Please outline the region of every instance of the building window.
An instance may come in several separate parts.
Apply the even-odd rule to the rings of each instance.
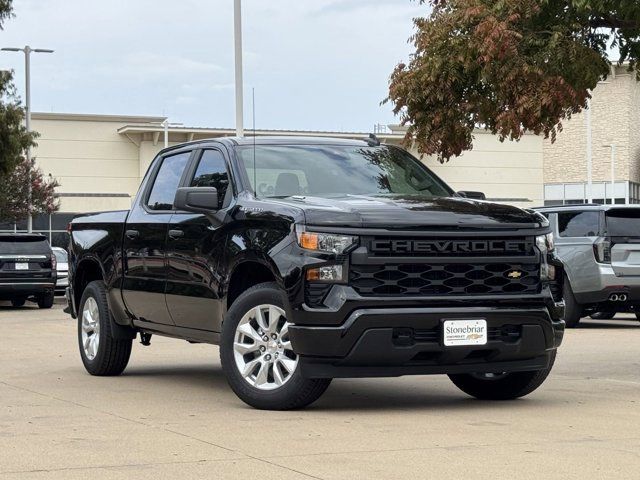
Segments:
[[[592,187],[592,202],[596,204],[609,204],[613,203],[618,204],[636,204],[640,203],[640,185],[634,182],[618,181],[612,186],[610,182],[593,182]],[[564,184],[546,184],[544,187],[544,206],[550,206],[583,204],[588,202],[587,183],[566,183]]]
[[[78,213],[56,213],[49,215],[38,215],[33,218],[33,232],[41,234],[47,237],[52,246],[68,249],[69,241],[69,236],[67,232],[67,226]],[[26,220],[15,224],[11,223],[6,223],[0,224],[0,233],[27,233],[27,224]]]

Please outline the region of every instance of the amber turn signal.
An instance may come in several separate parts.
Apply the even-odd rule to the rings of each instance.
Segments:
[[[299,241],[302,248],[313,250],[318,250],[318,235],[314,233],[302,232],[300,236],[300,240]]]

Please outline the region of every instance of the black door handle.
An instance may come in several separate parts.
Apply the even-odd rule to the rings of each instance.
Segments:
[[[139,231],[135,230],[127,230],[125,233],[126,237],[130,239],[134,239],[139,237]]]
[[[184,236],[184,232],[182,230],[172,229],[174,230],[169,230],[168,234],[171,239],[176,239],[180,238]]]

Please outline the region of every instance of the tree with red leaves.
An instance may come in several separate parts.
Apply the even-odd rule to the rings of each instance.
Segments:
[[[474,128],[483,128],[502,139],[520,139],[525,132],[532,132],[554,140],[564,121],[585,108],[592,88],[610,73],[609,49],[619,51],[618,64],[628,63],[629,71],[634,71],[640,55],[640,0],[418,0],[432,8],[428,16],[414,19],[417,32],[410,38],[416,50],[408,63],[399,64],[392,74],[388,99],[404,125],[408,126],[406,141],[415,145],[421,154],[435,155],[442,163],[472,148]]]
[[[35,164],[35,160],[31,160],[31,165],[26,159],[16,166],[11,174],[1,179],[3,184],[0,190],[0,222],[17,222],[26,218],[30,215],[47,214],[53,213],[59,209],[59,201],[55,195],[55,188],[59,186],[58,182],[52,178],[46,178],[41,170]],[[31,183],[31,209],[29,209],[29,183]]]

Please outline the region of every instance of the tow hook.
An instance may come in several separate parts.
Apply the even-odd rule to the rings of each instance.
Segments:
[[[152,334],[150,333],[145,332],[141,332],[140,335],[140,343],[145,346],[150,346],[151,342]]]

